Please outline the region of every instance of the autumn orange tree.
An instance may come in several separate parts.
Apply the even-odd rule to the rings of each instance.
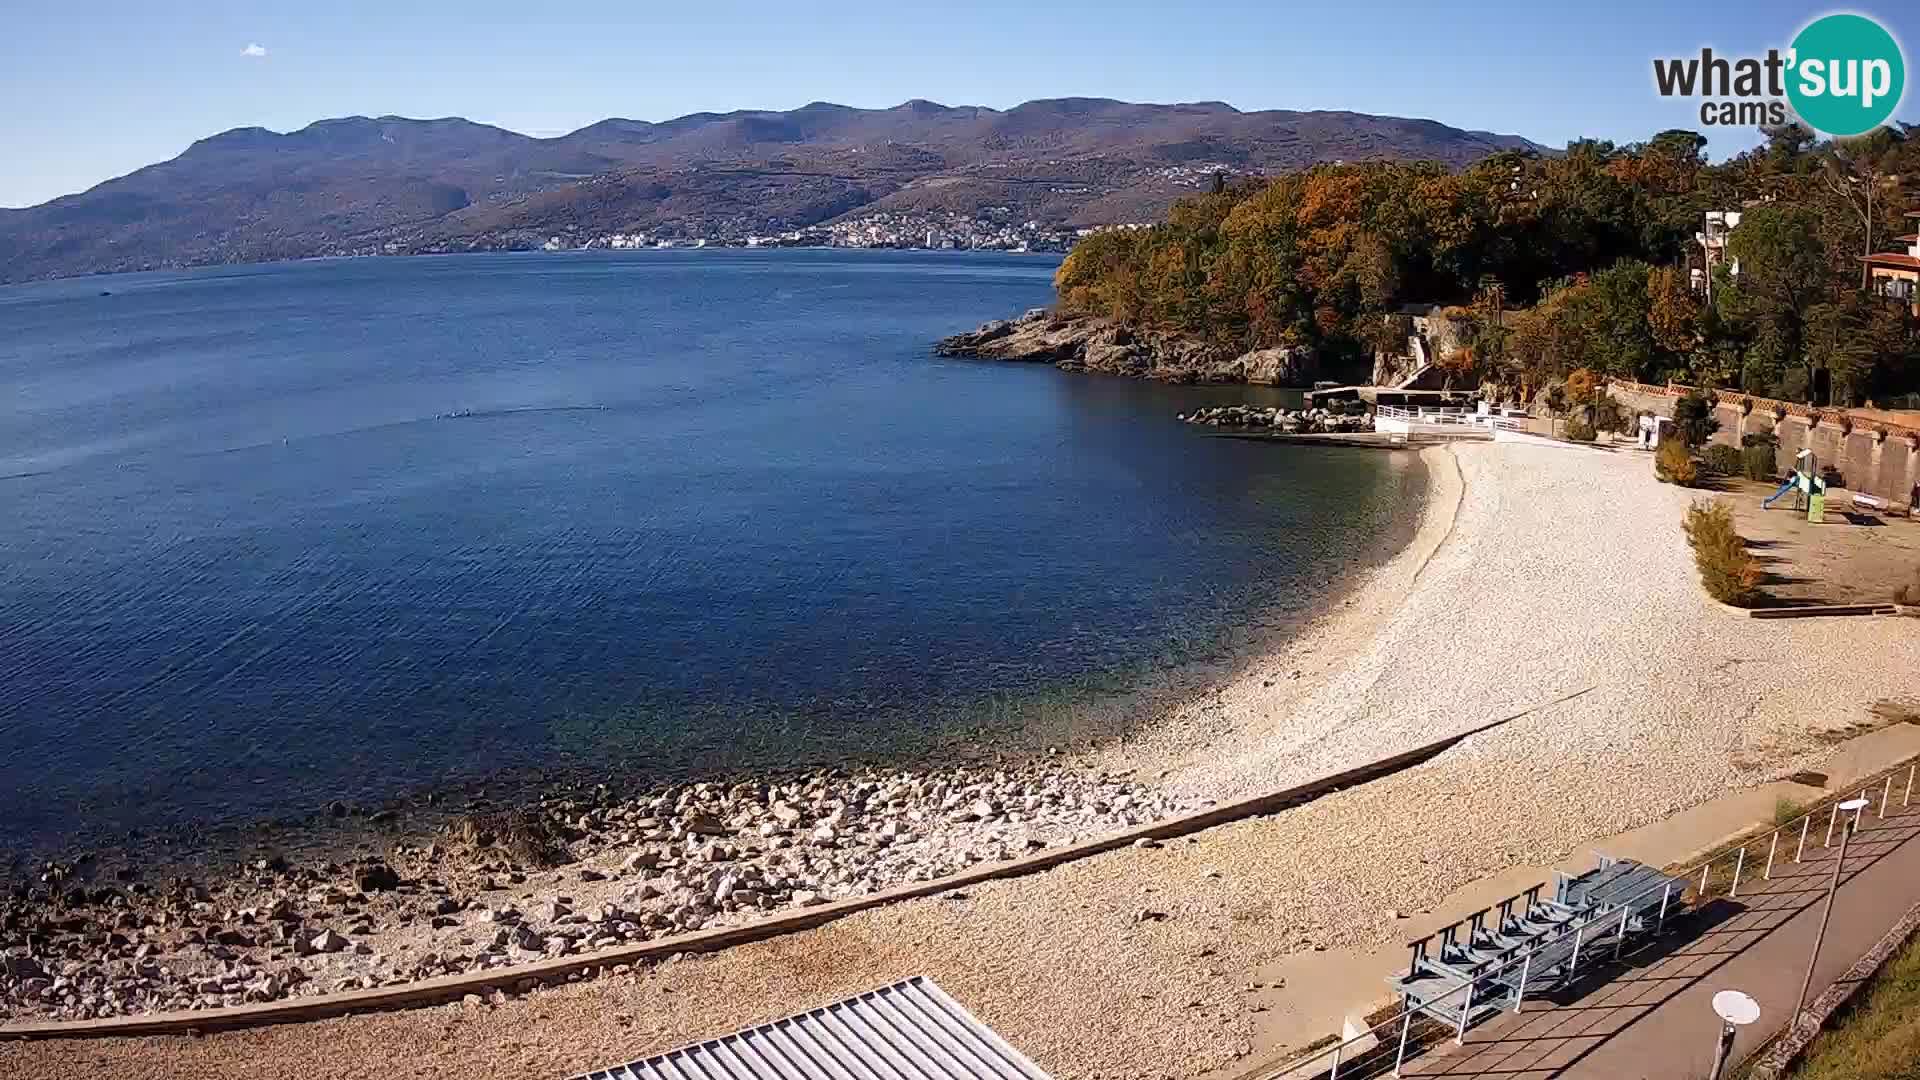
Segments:
[[[1590,406],[1594,401],[1600,385],[1599,378],[1589,369],[1582,367],[1571,371],[1567,376],[1565,382],[1567,403],[1573,408],[1583,408]]]
[[[1647,285],[1649,300],[1647,319],[1655,344],[1661,349],[1675,356],[1684,357],[1693,352],[1698,342],[1701,308],[1685,279],[1685,272],[1677,267],[1663,267],[1650,270]]]

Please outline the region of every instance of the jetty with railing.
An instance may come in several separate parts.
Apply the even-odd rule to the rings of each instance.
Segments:
[[[1482,405],[1476,409],[1420,406],[1408,407],[1381,405],[1374,410],[1374,430],[1382,434],[1405,436],[1422,436],[1433,439],[1492,439],[1497,431],[1525,432],[1526,416]]]

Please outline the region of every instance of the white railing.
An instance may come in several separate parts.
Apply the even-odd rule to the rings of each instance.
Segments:
[[[1443,407],[1422,407],[1410,408],[1382,405],[1375,409],[1375,431],[1401,434],[1419,433],[1430,434],[1466,434],[1470,431],[1525,430],[1525,419],[1498,414],[1483,414],[1471,409]]]
[[[1522,1011],[1532,957],[1545,948],[1574,936],[1577,951],[1580,936],[1592,931],[1598,936],[1617,918],[1619,932],[1600,941],[1599,948],[1611,950],[1616,963],[1624,954],[1627,918],[1657,893],[1662,894],[1658,926],[1669,918],[1669,902],[1684,899],[1674,895],[1671,880],[1618,903],[1605,914],[1579,923],[1570,933],[1537,942],[1443,994],[1397,1012],[1362,1033],[1333,1045],[1306,1051],[1259,1075],[1265,1080],[1326,1076],[1330,1080],[1350,1080],[1399,1075],[1410,1053],[1447,1038],[1461,1045],[1472,1020],[1472,1003],[1506,999],[1503,1009]],[[1711,895],[1738,896],[1741,883],[1751,878],[1761,859],[1756,850],[1765,849],[1764,865],[1757,876],[1770,881],[1776,862],[1799,863],[1809,844],[1832,848],[1843,796],[1837,796],[1770,830],[1692,866],[1669,873],[1669,879],[1699,878],[1681,889],[1693,891],[1695,905]],[[1909,762],[1905,770],[1896,768],[1873,778],[1855,798],[1877,796],[1879,818],[1885,819],[1893,788],[1904,770],[1902,808],[1910,804],[1920,766]],[[1821,816],[1827,817],[1822,834],[1810,832]],[[1501,978],[1519,967],[1517,986]],[[1721,866],[1725,880],[1715,880],[1714,867]],[[1866,811],[1853,811],[1855,828]]]

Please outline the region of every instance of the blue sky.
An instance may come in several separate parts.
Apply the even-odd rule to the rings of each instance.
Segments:
[[[0,206],[30,205],[177,154],[196,138],[241,125],[288,131],[324,117],[347,115],[463,116],[533,134],[555,135],[611,115],[654,121],[699,110],[793,107],[815,100],[884,107],[914,97],[1003,108],[1036,97],[1091,95],[1142,101],[1223,100],[1242,108],[1330,108],[1430,118],[1457,126],[1517,133],[1554,146],[1580,134],[1629,141],[1669,126],[1699,127],[1694,105],[1661,99],[1652,91],[1651,58],[1695,54],[1704,45],[1741,56],[1786,44],[1805,21],[1833,9],[1876,16],[1920,62],[1920,4],[1879,2],[1841,7],[1756,0],[1735,4],[1626,1],[1561,6],[1551,3],[1257,3],[1227,0],[1190,4],[1066,1],[973,4],[653,2],[450,0],[302,3],[153,0],[147,3],[11,0],[0,20]],[[1752,143],[1752,133],[1706,131],[1719,157]],[[1920,94],[1909,93],[1897,116],[1920,122]]]

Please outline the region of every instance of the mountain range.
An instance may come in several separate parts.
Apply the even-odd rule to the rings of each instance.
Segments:
[[[462,119],[348,118],[323,120],[284,135],[258,127],[233,129],[195,142],[177,157],[35,207],[0,211],[0,282],[91,273],[311,256],[530,247],[556,235],[583,239],[618,232],[730,240],[892,212],[901,217],[994,214],[1063,228],[1150,220],[1217,173],[1260,174],[1332,160],[1430,159],[1458,168],[1502,149],[1542,150],[1519,136],[1462,130],[1432,121],[1343,112],[1241,111],[1223,103],[1141,104],[1090,98],[1036,100],[1005,110],[913,100],[885,110],[816,103],[792,110],[697,113],[658,123],[610,118],[556,138],[537,138]]]

